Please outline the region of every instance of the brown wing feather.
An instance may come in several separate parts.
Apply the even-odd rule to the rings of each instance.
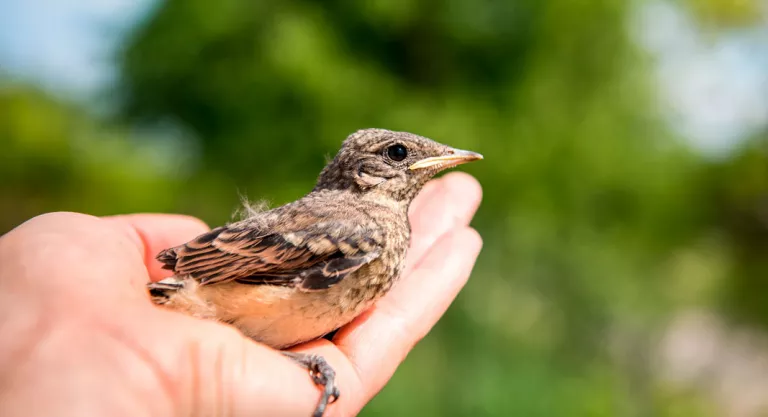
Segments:
[[[311,230],[303,230],[286,233],[273,233],[265,234],[251,227],[234,225],[217,228],[183,245],[163,251],[156,257],[164,264],[164,268],[172,270],[179,276],[188,276],[204,284],[212,284],[234,280],[242,283],[278,285],[300,285],[305,291],[326,288],[338,282],[350,273],[378,257],[381,247],[380,233],[373,233],[358,227],[351,227],[347,224],[327,223],[315,227]]]

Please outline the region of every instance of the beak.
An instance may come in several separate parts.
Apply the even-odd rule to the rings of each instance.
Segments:
[[[428,168],[439,169],[443,169],[453,167],[465,163],[477,160],[481,160],[484,158],[481,154],[469,151],[457,149],[449,149],[444,155],[422,159],[409,166],[408,170],[416,170]]]

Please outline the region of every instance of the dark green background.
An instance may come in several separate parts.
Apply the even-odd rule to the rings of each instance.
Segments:
[[[332,155],[346,135],[364,126],[406,130],[486,155],[484,161],[461,168],[477,177],[484,188],[484,201],[474,223],[486,244],[469,284],[437,327],[413,352],[384,391],[362,412],[367,416],[715,416],[712,397],[664,378],[657,354],[660,339],[671,320],[692,307],[713,311],[730,325],[761,329],[768,323],[768,159],[765,133],[756,135],[732,155],[716,160],[701,157],[670,129],[659,107],[650,58],[629,38],[630,18],[635,3],[617,1],[329,0],[236,1],[172,0],[161,2],[129,35],[114,55],[121,76],[96,105],[81,106],[7,78],[0,86],[0,233],[45,210],[72,210],[100,215],[141,211],[179,212],[199,216],[213,226],[229,220],[242,195],[280,205],[309,191],[327,155]],[[750,2],[706,1],[679,2],[713,33],[752,24]]]

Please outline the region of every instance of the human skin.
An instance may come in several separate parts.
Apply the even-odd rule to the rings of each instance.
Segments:
[[[209,229],[199,220],[181,215],[139,214],[100,218],[76,213],[50,213],[31,219],[0,238],[0,416],[190,416],[217,415],[240,416],[311,416],[321,392],[304,370],[273,349],[247,339],[232,327],[183,315],[153,306],[148,297],[145,283],[169,276],[153,258],[160,250],[186,242]],[[411,206],[412,241],[402,279],[373,308],[339,330],[332,341],[322,339],[296,346],[290,350],[322,355],[336,371],[341,397],[326,410],[326,416],[354,416],[380,391],[415,344],[433,327],[467,280],[482,244],[478,233],[468,226],[482,198],[479,184],[467,174],[454,172],[428,183]]]

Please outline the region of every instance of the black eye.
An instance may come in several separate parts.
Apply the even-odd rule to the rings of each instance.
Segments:
[[[387,156],[394,161],[403,161],[407,156],[407,151],[406,147],[400,144],[396,144],[388,147],[387,150]]]

